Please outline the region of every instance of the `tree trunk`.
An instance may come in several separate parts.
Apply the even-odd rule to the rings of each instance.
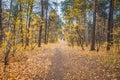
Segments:
[[[2,0],[0,0],[0,45],[2,42],[3,34],[2,21]]]
[[[109,51],[113,43],[113,33],[112,35],[113,31],[113,15],[114,5],[114,1],[112,0],[110,0],[109,13],[108,26],[107,40],[107,51]]]
[[[38,47],[41,47],[41,45],[42,33],[43,22],[44,16],[43,4],[43,0],[41,0],[41,9],[42,15],[41,13],[42,23],[40,25],[39,34],[38,43]]]
[[[24,45],[23,36],[24,36],[23,33],[23,25],[22,24],[23,20],[22,17],[23,19],[22,7],[22,3],[20,2],[19,6],[20,4],[20,13],[19,11],[20,15],[19,13],[20,17],[20,27],[19,25],[20,33],[20,42],[22,43],[22,47]]]
[[[29,29],[31,25],[31,16],[33,8],[33,2],[31,3],[28,2],[27,11],[27,15],[26,28],[27,34],[26,32],[26,36],[25,49],[27,45],[28,47],[29,45],[29,41],[30,43],[29,37],[30,33],[29,35]],[[33,1],[35,0],[31,0]]]
[[[92,39],[91,50],[95,50],[95,32],[96,28],[95,30],[96,26],[96,5],[97,7],[96,3],[97,5],[97,0],[95,0],[94,3],[94,9],[93,22],[93,26],[92,35]]]
[[[30,4],[28,2],[27,5],[28,3],[27,10],[27,16],[26,25],[26,29],[25,38],[26,36],[25,43],[25,49],[28,45],[29,47],[29,35],[28,37],[29,33],[29,26],[28,28],[29,24],[29,8]]]
[[[48,27],[47,29],[48,25],[48,18],[47,20],[48,15],[47,17],[48,11],[48,0],[46,0],[46,4],[45,7],[46,11],[45,16],[46,16],[45,23],[45,38],[44,43],[47,44],[47,31]]]
[[[6,66],[8,63],[8,59],[11,48],[11,42],[10,44],[12,36],[10,36],[6,41],[7,43],[5,52],[4,63]],[[12,6],[13,0],[11,0],[10,5],[10,10],[9,15],[10,13],[9,17],[8,26],[10,34],[12,32],[11,29],[11,20],[12,16],[11,18],[12,10]]]
[[[47,44],[49,41],[49,30],[51,29],[49,29],[51,25],[51,21],[49,20],[48,19],[48,24],[47,31],[48,29],[47,34]]]

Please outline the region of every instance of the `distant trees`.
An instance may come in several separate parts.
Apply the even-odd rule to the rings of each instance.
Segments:
[[[8,2],[4,1],[4,5],[6,5],[7,6],[3,7],[3,12],[4,14],[2,16],[2,0],[0,0],[0,44],[1,48],[5,48],[4,55],[4,62],[6,66],[8,63],[9,56],[11,55],[14,57],[16,52],[25,49],[34,49],[38,44],[38,47],[41,47],[41,43],[43,43],[47,44],[47,42],[52,42],[52,39],[54,43],[55,41],[56,43],[58,36],[58,32],[57,34],[59,23],[59,19],[60,19],[57,13],[55,8],[54,7],[58,6],[53,4],[57,4],[54,2],[55,1],[51,2],[48,0],[9,0]],[[51,16],[51,12],[54,11],[55,14]],[[54,37],[56,40],[53,39]],[[3,32],[4,30],[4,34]],[[4,45],[1,45],[2,44]]]
[[[56,38],[51,36],[54,36],[57,32],[58,27],[57,29],[58,25],[59,27],[59,22],[58,17],[60,19],[57,13],[56,12],[57,3],[53,1],[53,2],[49,0],[41,0],[41,16],[40,14],[41,20],[39,32],[38,45],[39,48],[41,46],[41,42],[43,41],[45,45],[46,44],[50,41],[49,40],[53,39],[54,40],[53,38]],[[55,14],[53,15],[51,15],[51,11],[52,13],[54,10]],[[54,31],[54,29],[57,31],[53,32],[51,31]],[[58,24],[55,23],[58,22]],[[57,39],[57,34],[56,37]]]
[[[86,43],[88,43],[85,45],[91,44],[90,49],[91,50],[95,50],[99,51],[100,47],[107,42],[106,48],[108,49],[106,50],[110,50],[110,48],[114,47],[113,42],[114,44],[116,40],[115,37],[116,33],[113,32],[115,32],[117,27],[112,27],[115,26],[119,26],[114,24],[116,24],[116,21],[115,21],[117,18],[117,23],[119,22],[118,19],[118,15],[120,15],[119,11],[120,9],[120,2],[117,0],[85,0],[67,0],[63,2],[62,3],[62,10],[64,13],[64,20],[66,21],[64,27],[64,36],[65,34],[67,41],[70,43],[68,44],[77,45],[75,44],[79,45],[79,42],[83,41],[83,46],[85,42]],[[113,13],[115,12],[116,14]],[[92,2],[94,1],[94,3]],[[77,34],[76,32],[77,30]],[[78,34],[79,32],[79,36]]]
[[[68,44],[74,46],[74,44],[80,45],[82,48],[83,49],[84,49],[83,46],[84,42],[88,40],[86,40],[85,41],[85,36],[86,38],[87,39],[87,36],[84,35],[88,32],[85,30],[88,30],[84,27],[88,27],[86,25],[86,19],[87,21],[86,17],[86,13],[87,9],[86,0],[73,0],[75,1],[69,0],[67,0],[63,2],[62,5],[62,10],[64,13],[64,19],[66,22],[64,26],[65,26],[64,30],[65,32],[66,40],[70,43]]]
[[[51,43],[57,42],[59,37],[59,35],[61,35],[61,33],[60,33],[61,31],[60,32],[61,27],[61,23],[60,25],[61,21],[61,20],[57,14],[57,12],[53,9],[50,11],[49,17],[48,21],[49,19],[48,25],[47,38],[48,38],[47,41]]]

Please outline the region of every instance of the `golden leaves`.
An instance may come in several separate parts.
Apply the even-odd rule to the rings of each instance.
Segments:
[[[12,34],[9,30],[8,32],[5,32],[6,38],[10,38]]]

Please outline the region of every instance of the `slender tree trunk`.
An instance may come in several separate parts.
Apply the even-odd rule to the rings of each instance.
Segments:
[[[94,9],[93,22],[93,26],[92,35],[92,39],[91,50],[95,50],[95,32],[96,28],[95,30],[96,26],[96,5],[97,7],[96,3],[97,5],[97,0],[94,0]]]
[[[23,15],[22,10],[22,3],[20,2],[19,6],[20,4],[20,13],[19,11],[20,15],[19,13],[20,17],[20,27],[19,25],[20,33],[20,42],[22,43],[22,47],[24,45],[23,36],[24,36],[23,33],[23,25],[22,24],[23,20],[22,17],[23,17],[22,13]]]
[[[86,23],[86,14],[84,14],[84,22],[85,32],[84,36],[85,34],[85,44],[87,48],[88,45],[88,27]]]
[[[77,29],[77,33],[79,37],[79,42],[82,49],[83,51],[84,49],[83,43],[84,44],[83,38],[80,34],[78,30]]]
[[[13,52],[12,56],[14,57],[14,55],[16,51],[17,47],[16,46],[16,22],[17,18],[16,16],[14,20],[13,31],[13,37],[12,35],[13,39],[13,46],[12,44],[13,48]]]
[[[29,29],[31,26],[31,17],[33,6],[33,4],[30,4],[30,11],[28,11],[28,23],[27,27],[28,25],[27,30],[28,33],[26,34],[28,34],[27,39],[27,46],[29,46],[29,41],[30,43],[29,36],[29,31],[30,33]],[[29,6],[28,5],[28,7],[29,7]]]
[[[42,23],[40,25],[39,34],[38,43],[38,47],[41,47],[41,43],[42,35],[42,29],[43,25],[44,15],[43,4],[43,0],[41,0],[41,9],[42,15],[41,13]]]
[[[1,46],[3,36],[3,32],[2,23],[2,0],[0,0],[0,44]]]
[[[29,36],[28,38],[29,32],[29,26],[28,28],[29,22],[29,7],[30,5],[27,1],[28,6],[27,7],[27,14],[26,27],[26,31],[25,38],[26,36],[25,45],[25,49],[28,45],[29,47]]]
[[[13,1],[11,0],[10,6],[9,17],[8,24],[9,32],[11,32],[11,21],[12,15],[11,17],[12,11],[12,5]]]
[[[48,34],[47,36],[47,31],[48,27],[47,29],[48,25],[48,21],[46,19],[45,26],[45,42],[43,43],[47,44],[47,40]]]
[[[33,5],[31,5],[30,8],[29,19],[28,26],[30,29],[31,23],[31,16],[33,8]]]
[[[30,33],[29,35],[29,29],[31,25],[31,17],[33,6],[33,2],[31,3],[27,2],[28,6],[27,7],[27,15],[26,28],[27,34],[26,32],[26,36],[25,49],[27,45],[28,47],[29,45],[29,37]],[[33,1],[35,0],[31,0]]]
[[[13,34],[13,37],[12,35],[13,39],[13,45],[12,43],[13,49],[13,54],[12,54],[14,58],[14,55],[17,49],[17,45],[16,47],[17,43],[16,32],[16,28],[17,24],[16,24],[18,16],[18,1],[16,1],[16,5],[14,6],[13,7],[14,12],[13,19],[14,17],[13,24],[13,32],[12,30]]]
[[[107,51],[109,51],[113,43],[113,33],[112,35],[113,31],[113,16],[114,4],[114,0],[110,0],[109,13],[108,26],[107,40],[107,44],[108,42],[107,47]]]
[[[49,30],[51,23],[50,19],[49,21],[48,19],[48,24],[47,31],[48,29],[47,34],[47,44],[49,41]]]
[[[48,11],[48,0],[46,0],[46,8],[45,6],[46,11],[45,16],[46,16],[45,23],[45,41],[44,39],[45,42],[43,43],[47,44],[47,31],[48,27],[47,29],[48,25],[48,18],[47,20],[48,15],[47,17]]]
[[[11,48],[11,42],[10,44],[11,40],[11,36],[7,39],[6,40],[7,44],[6,47],[4,60],[4,64],[7,65],[8,63],[8,59]],[[10,7],[9,17],[8,26],[10,34],[11,32],[11,20],[12,16],[11,18],[12,11],[11,13],[12,9],[12,6],[13,0],[11,0]]]

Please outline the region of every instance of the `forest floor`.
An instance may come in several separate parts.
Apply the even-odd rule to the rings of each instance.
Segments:
[[[120,55],[116,54],[108,54],[104,51],[97,52],[95,51],[88,51],[90,50],[86,48],[85,51],[81,50],[81,48],[79,47],[70,47],[62,43],[60,44],[52,44],[45,46],[44,46],[41,48],[35,48],[34,50],[21,52],[15,54],[15,57],[10,57],[9,61],[9,65],[7,65],[5,71],[3,61],[0,55],[0,80],[120,80]]]

